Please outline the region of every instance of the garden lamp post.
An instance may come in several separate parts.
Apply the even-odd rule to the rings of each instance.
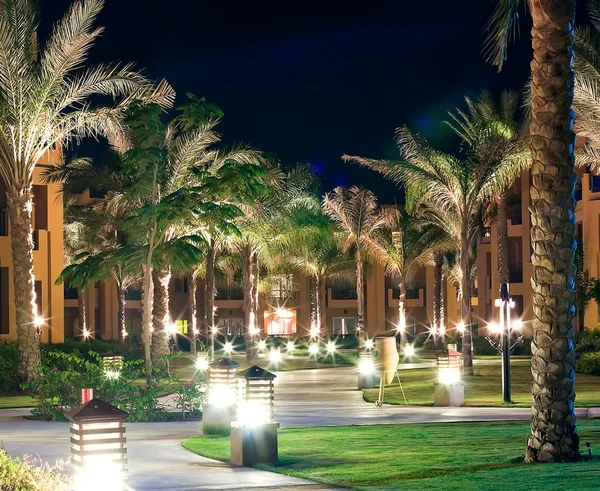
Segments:
[[[129,414],[99,399],[94,398],[82,405],[75,407],[65,414],[71,422],[71,462],[75,468],[74,491],[123,491],[127,489],[126,485],[127,455],[125,429],[125,422]]]
[[[266,463],[273,464],[278,462],[278,443],[277,430],[280,424],[273,421],[274,411],[274,374],[255,365],[235,375],[237,379],[237,419],[231,423],[231,447],[230,460],[233,465],[248,466],[253,466],[258,463]]]
[[[495,304],[500,310],[501,345],[502,373],[502,388],[503,400],[506,404],[511,402],[510,360],[510,340],[511,318],[511,309],[515,303],[510,299],[509,292],[509,285],[503,282],[500,287],[500,298],[496,300]]]
[[[217,434],[228,433],[230,429],[230,422],[234,419],[234,415],[236,407],[236,381],[235,374],[240,364],[228,358],[220,358],[208,365],[208,373],[207,402],[203,404],[202,427],[204,434]]]
[[[123,355],[119,354],[109,351],[101,356],[103,372],[106,378],[111,379],[115,379],[119,377],[124,365],[124,359]]]
[[[464,385],[461,380],[461,371],[463,367],[463,357],[461,353],[452,349],[447,349],[437,354],[436,359],[438,375],[438,380],[435,385],[434,400],[434,406],[449,406],[454,407],[464,405]]]

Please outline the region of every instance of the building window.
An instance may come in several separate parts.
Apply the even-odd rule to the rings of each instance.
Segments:
[[[243,336],[243,318],[226,318],[219,321],[219,327],[220,333],[229,336]]]
[[[282,309],[281,314],[279,311],[275,312],[268,317],[267,326],[267,334],[271,336],[275,336],[288,337],[296,334],[296,325],[293,313],[288,310]]]
[[[175,291],[179,293],[187,293],[188,289],[187,280],[187,278],[175,278]]]
[[[125,299],[133,301],[134,300],[141,300],[142,293],[140,289],[127,289],[125,292]]]
[[[9,228],[8,223],[8,212],[5,210],[0,210],[0,236],[8,236],[8,232]]]
[[[9,276],[9,271],[7,267],[0,267],[0,334],[9,334],[9,294],[8,290]]]
[[[332,284],[332,299],[337,300],[353,300],[357,299],[357,295],[356,284],[353,280],[339,279],[335,279]]]
[[[523,283],[523,264],[522,241],[522,237],[509,237],[508,240],[509,273],[509,283]]]
[[[355,334],[357,321],[355,317],[334,317],[333,320],[333,335],[342,335],[342,336]]]
[[[34,288],[35,290],[35,301],[37,308],[37,312],[39,316],[43,315],[42,294],[42,282],[36,279]]]
[[[188,321],[186,320],[177,320],[176,319],[175,324],[177,327],[177,332],[183,334],[187,334],[188,332]]]
[[[294,290],[294,285],[292,275],[276,275],[271,278],[270,297],[275,300],[286,300],[292,297]]]

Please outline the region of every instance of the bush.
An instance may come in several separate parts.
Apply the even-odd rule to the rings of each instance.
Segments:
[[[0,392],[10,392],[19,390],[18,370],[19,354],[17,341],[0,341]]]
[[[28,458],[21,459],[17,458],[12,458],[5,450],[0,448],[0,489],[3,491],[67,491],[70,489],[69,480],[63,470],[63,465],[50,466]]]
[[[596,352],[587,352],[582,354],[576,361],[575,370],[579,373],[595,375],[600,375],[600,351]]]
[[[130,421],[158,421],[167,419],[169,415],[166,410],[158,401],[159,397],[178,389],[182,384],[178,375],[164,377],[156,370],[150,384],[144,383],[144,360],[124,361],[118,377],[110,378],[105,375],[100,355],[92,351],[87,352],[87,358],[76,350],[70,353],[51,351],[44,354],[35,380],[23,386],[31,390],[36,404],[32,411],[33,415],[41,419],[53,421],[65,419],[64,412],[81,403],[81,388],[93,388],[95,396],[128,412]]]
[[[575,350],[578,355],[591,352],[600,352],[600,326],[597,326],[593,328],[587,328],[577,334]]]
[[[62,343],[50,344],[41,344],[42,353],[61,352],[69,354],[74,353],[80,354],[89,361],[93,360],[94,356],[89,355],[90,352],[101,355],[108,352],[112,352],[122,354],[126,360],[135,360],[143,357],[143,352],[136,347],[128,344],[124,344],[117,341],[105,341],[93,339],[88,341],[80,341],[69,339]]]

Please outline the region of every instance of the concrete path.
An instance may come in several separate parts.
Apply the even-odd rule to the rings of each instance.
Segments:
[[[327,489],[326,486],[315,484],[306,480],[248,468],[236,468],[220,462],[198,456],[184,449],[180,442],[188,437],[199,433],[201,422],[185,422],[183,423],[127,423],[129,485],[136,491],[168,491],[266,489],[300,490]],[[0,415],[0,437],[7,451],[12,455],[22,455],[27,454],[39,457],[42,461],[51,462],[68,459],[70,446],[69,439],[69,427],[67,423],[40,422],[23,419],[26,410],[1,410]]]
[[[282,372],[276,372],[275,387],[275,409],[276,419],[284,426],[314,426],[434,422],[487,421],[510,420],[526,420],[530,418],[530,408],[479,408],[471,407],[449,408],[385,405],[377,408],[374,403],[367,403],[363,400],[361,391],[356,390],[357,384],[357,376],[354,368],[344,367],[318,370],[302,370]],[[576,409],[577,418],[600,417],[600,408],[588,409]]]

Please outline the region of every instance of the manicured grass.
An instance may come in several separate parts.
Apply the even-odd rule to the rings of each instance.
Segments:
[[[501,366],[499,362],[485,361],[475,365],[475,376],[464,378],[465,388],[465,406],[502,406],[501,383]],[[437,372],[435,368],[400,370],[402,384],[409,404],[420,405],[433,405],[434,383],[437,377]],[[514,407],[529,407],[531,403],[531,394],[530,389],[532,378],[529,359],[513,359],[511,363],[511,388]],[[577,374],[575,379],[576,399],[576,407],[589,407],[600,406],[600,377],[581,374]],[[405,404],[400,388],[397,384],[385,388],[384,402],[392,404]],[[365,400],[372,402],[376,401],[378,396],[378,389],[368,389],[363,391]]]
[[[522,422],[504,423],[415,424],[282,429],[279,433],[279,466],[259,465],[261,469],[309,479],[326,484],[355,489],[401,490],[460,490],[529,491],[533,489],[556,490],[596,490],[600,481],[600,460],[572,464],[530,465],[522,462],[526,436],[529,430],[528,423]],[[201,455],[223,461],[229,460],[229,438],[194,437],[182,442],[185,448]],[[590,441],[594,450],[600,450],[600,421],[585,420],[578,427],[582,442]],[[585,442],[581,449],[585,452]]]
[[[33,399],[28,395],[19,394],[17,395],[0,395],[0,409],[16,408],[25,407],[32,407],[35,405]]]

